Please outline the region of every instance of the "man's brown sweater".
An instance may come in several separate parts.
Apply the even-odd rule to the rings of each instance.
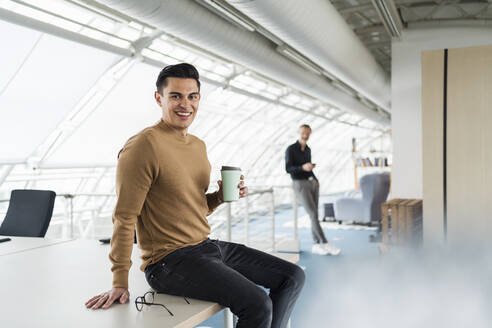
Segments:
[[[218,192],[206,194],[209,185],[211,167],[207,157],[205,142],[192,135],[183,136],[162,120],[158,123],[145,129],[129,139],[119,154],[116,176],[117,201],[113,215],[114,229],[111,244],[110,259],[112,263],[113,279],[113,287],[121,287],[128,288],[128,273],[130,268],[135,224],[139,245],[142,251],[142,271],[148,265],[156,262],[176,249],[200,243],[208,237],[210,229],[206,216],[212,213],[220,203]]]

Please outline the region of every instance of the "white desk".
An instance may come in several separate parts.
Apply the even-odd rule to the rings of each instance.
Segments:
[[[24,237],[0,236],[0,238],[11,238],[11,241],[4,242],[0,243],[0,256],[8,255],[25,251],[38,248],[49,246],[70,241],[70,239],[57,240],[43,239],[45,238]]]
[[[278,241],[276,244],[276,251],[278,252],[299,253],[300,253],[300,247],[299,240],[291,239],[285,239]]]
[[[133,265],[129,274],[130,300],[127,304],[117,304],[106,310],[95,310],[86,309],[84,303],[91,297],[110,288],[113,274],[109,271],[110,263],[108,257],[109,245],[100,245],[97,241],[78,240],[53,244],[48,247],[36,248],[0,257],[0,327],[106,327],[193,327],[224,308],[217,304],[191,299],[188,306],[183,298],[160,294],[156,295],[155,302],[165,304],[176,316],[171,316],[163,308],[156,306],[144,306],[142,313],[136,310],[134,302],[136,296],[142,295],[150,289],[142,272],[138,268],[141,262],[139,255],[140,251],[135,247],[132,257]],[[278,256],[294,262],[298,260],[298,254],[282,254]]]

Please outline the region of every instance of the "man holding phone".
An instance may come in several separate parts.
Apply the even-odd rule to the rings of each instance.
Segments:
[[[312,249],[312,253],[322,255],[338,255],[341,250],[328,242],[319,223],[318,214],[319,188],[319,183],[313,171],[316,165],[311,162],[311,149],[306,145],[312,131],[310,125],[304,124],[299,127],[299,139],[293,144],[288,147],[285,154],[286,170],[291,176],[293,183],[293,187],[297,198],[308,213],[311,221],[311,228],[314,243]]]

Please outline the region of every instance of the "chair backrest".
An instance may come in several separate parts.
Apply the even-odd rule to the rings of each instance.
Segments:
[[[56,193],[52,191],[40,190],[12,190],[9,205],[6,216],[0,228],[0,235],[31,237],[44,237],[48,228],[52,216]]]
[[[374,173],[365,175],[361,177],[359,183],[362,194],[362,198],[368,200],[384,200],[386,198],[389,191],[389,172],[382,172],[380,173]]]
[[[367,201],[371,203],[371,220],[376,220],[380,218],[381,214],[381,210],[380,208],[382,203],[385,202],[388,196],[390,187],[390,177],[389,172],[382,172],[380,173],[375,173],[366,175],[361,178],[359,183],[362,194],[362,198]]]

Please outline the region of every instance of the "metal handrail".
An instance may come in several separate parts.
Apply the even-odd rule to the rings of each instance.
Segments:
[[[97,210],[96,208],[74,210],[73,203],[73,199],[77,197],[116,197],[116,193],[62,193],[55,196],[62,197],[69,201],[69,211],[68,211],[70,223],[70,237],[74,238],[74,214]],[[271,204],[270,208],[271,224],[272,250],[275,251],[275,204],[274,189],[279,188],[292,188],[292,185],[276,185],[278,186],[262,187],[258,189],[253,189],[256,187],[251,187],[248,196],[260,195],[267,194],[271,194]],[[231,203],[227,203],[226,213],[227,223],[227,240],[231,240],[232,216]],[[249,244],[249,203],[248,198],[245,198],[246,205],[245,208],[245,234],[246,244]],[[298,238],[297,209],[295,197],[295,193],[293,193],[294,197],[294,237],[296,241]],[[0,202],[7,202],[11,199],[0,199]]]
[[[108,193],[63,193],[61,194],[56,194],[57,197],[73,198],[78,196],[95,197],[116,197],[116,194]],[[6,199],[0,199],[0,203],[3,202],[9,202],[10,200],[10,198]]]
[[[266,194],[271,194],[271,205],[270,209],[271,219],[271,243],[272,250],[274,253],[276,249],[275,232],[275,211],[274,192],[273,188],[268,188],[270,189],[255,190],[248,193],[248,196]],[[228,202],[226,205],[226,230],[227,228],[226,237],[227,242],[232,240],[232,203]],[[245,210],[245,241],[246,245],[249,245],[249,202],[247,197],[243,199],[246,203]]]

